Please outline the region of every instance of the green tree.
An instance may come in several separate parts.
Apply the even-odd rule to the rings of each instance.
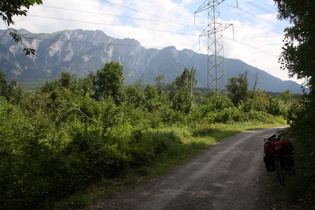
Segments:
[[[278,6],[279,18],[289,20],[291,24],[285,30],[284,47],[280,59],[283,68],[289,71],[290,76],[295,76],[307,79],[307,84],[311,91],[308,95],[303,97],[299,102],[294,103],[289,112],[292,133],[294,134],[296,140],[295,145],[297,157],[299,157],[297,164],[300,169],[298,175],[297,184],[300,188],[301,192],[308,197],[310,201],[314,202],[315,194],[315,152],[314,154],[315,146],[315,120],[314,116],[315,112],[315,88],[315,68],[315,59],[312,58],[315,56],[315,1],[305,0],[274,0]]]
[[[191,110],[193,98],[193,87],[196,85],[197,81],[195,78],[195,74],[196,70],[193,68],[190,70],[186,68],[185,68],[182,74],[176,78],[171,87],[172,91],[171,90],[170,98],[172,102],[172,107],[174,110],[181,111],[185,113],[189,113],[190,109]]]
[[[45,92],[43,93],[48,93],[58,88],[59,86],[59,81],[57,80],[53,80],[51,81],[47,81],[40,87],[40,91]]]
[[[157,109],[160,104],[159,101],[159,95],[158,91],[153,85],[149,84],[145,86],[144,90],[145,102],[145,106],[149,111],[153,111],[153,110]]]
[[[251,91],[251,96],[243,105],[243,111],[245,112],[249,112],[252,110],[256,111],[267,112],[270,106],[271,96],[265,93],[265,91],[259,90],[258,91],[252,92]]]
[[[232,101],[235,106],[237,106],[241,101],[246,102],[248,98],[249,94],[248,93],[248,86],[247,73],[248,73],[247,71],[239,75],[239,77],[233,77],[229,79],[229,83],[226,87],[229,93],[230,94],[228,94]]]
[[[290,21],[291,25],[285,29],[285,41],[281,58],[281,62],[284,68],[288,69],[291,76],[295,75],[299,78],[309,78],[308,85],[314,86],[314,80],[315,70],[314,72],[315,60],[309,58],[315,54],[315,49],[314,45],[315,41],[315,2],[307,0],[275,0],[278,6],[279,14],[279,19],[286,19]]]
[[[119,104],[121,100],[123,83],[124,83],[123,70],[123,66],[116,62],[111,61],[113,62],[106,63],[104,68],[101,70],[97,70],[96,75],[94,79],[95,93],[96,99],[100,100],[100,99],[108,97],[112,97],[117,105],[118,104]]]
[[[176,78],[174,83],[176,88],[179,89],[184,89],[189,92],[189,93],[192,98],[193,91],[193,87],[197,84],[197,79],[196,81],[195,76],[196,70],[193,68],[190,70],[186,68],[184,68],[182,75]]]
[[[135,84],[127,86],[124,89],[124,98],[128,105],[132,106],[136,108],[141,107],[143,104],[145,99],[143,91],[143,89],[141,86],[140,80],[139,82],[138,80]]]
[[[13,17],[16,16],[26,16],[27,14],[27,10],[32,6],[35,4],[42,4],[42,0],[14,0],[16,1],[8,0],[2,0],[0,3],[0,16],[1,18],[5,23],[8,27],[14,24]],[[10,32],[10,34],[15,41],[18,42],[22,42],[22,38],[18,35],[16,31],[15,30]],[[30,48],[25,47],[23,51],[28,55],[36,53],[35,52],[35,50]]]
[[[164,77],[162,74],[160,77],[159,75],[156,79],[156,87],[159,94],[161,94],[162,93],[162,89],[164,86],[163,82],[161,81],[165,78]]]
[[[66,88],[68,88],[70,84],[73,79],[73,77],[70,73],[66,72],[62,72],[61,75],[60,82],[60,86]]]
[[[80,90],[80,92],[84,95],[89,95],[91,97],[95,94],[94,83],[93,85],[94,77],[93,73],[90,73],[87,77],[83,78],[79,78],[77,83],[77,87],[74,88],[76,88],[75,91]]]
[[[0,96],[1,96],[5,97],[8,101],[16,103],[20,101],[23,93],[23,89],[20,85],[19,87],[16,80],[12,80],[11,82],[7,82],[5,73],[1,72],[0,73]]]
[[[279,98],[285,102],[286,104],[290,104],[288,103],[292,102],[293,98],[293,93],[292,95],[291,90],[287,89],[288,90],[283,91],[279,97]]]
[[[158,91],[153,85],[149,84],[147,85],[146,85],[144,89],[144,93],[146,100],[148,100],[157,99],[159,96]]]
[[[6,98],[7,98],[9,94],[8,91],[8,86],[9,86],[7,82],[5,77],[6,77],[5,73],[4,72],[0,72],[0,95]]]
[[[233,106],[233,104],[231,100],[226,96],[219,93],[215,91],[211,92],[206,95],[206,99],[207,105],[208,106],[212,107],[211,111],[215,111],[219,112],[226,108],[234,107]]]

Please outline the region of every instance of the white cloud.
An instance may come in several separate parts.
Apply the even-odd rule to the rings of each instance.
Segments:
[[[245,62],[255,67],[262,69],[275,76],[279,77],[284,80],[288,79],[287,72],[280,70],[280,64],[278,63],[278,59],[281,52],[282,42],[282,35],[274,32],[267,26],[255,25],[248,23],[242,23],[238,21],[233,21],[235,37],[234,39],[228,38],[225,39],[225,49],[224,49],[226,57],[240,59]]]
[[[89,29],[94,30],[100,28],[100,26],[109,26],[117,21],[116,17],[121,12],[114,7],[101,4],[98,0],[81,1],[73,0],[47,0],[43,2],[43,5],[38,5],[31,7],[28,13],[28,17],[21,16],[14,18],[16,24],[11,27],[18,28],[24,28],[32,32],[36,33],[45,32],[49,33],[67,29]]]
[[[192,36],[190,31],[193,26],[193,15],[187,12],[181,4],[176,4],[169,0],[153,0],[149,1],[133,1],[130,7],[137,8],[136,11],[129,12],[133,19],[134,28],[128,28],[128,32],[125,28],[113,28],[106,31],[112,36],[121,38],[126,37],[126,33],[130,37],[137,39],[146,47],[151,47],[160,48],[168,46],[175,46],[179,49],[187,48],[191,48],[192,44],[197,41],[197,38]],[[191,23],[186,23],[188,19]]]

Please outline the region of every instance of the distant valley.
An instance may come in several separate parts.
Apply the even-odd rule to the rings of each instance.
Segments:
[[[140,80],[144,84],[153,83],[154,85],[156,77],[164,75],[164,83],[169,83],[182,73],[184,68],[196,68],[197,87],[207,87],[207,55],[197,53],[191,50],[178,50],[174,47],[167,47],[161,50],[155,49],[147,49],[141,46],[139,42],[133,39],[116,39],[107,35],[101,31],[67,30],[49,34],[44,33],[40,34],[34,34],[22,29],[17,31],[23,38],[23,44],[36,50],[36,54],[31,56],[26,56],[22,50],[24,47],[21,43],[17,44],[10,36],[8,30],[0,30],[1,41],[0,46],[0,59],[1,71],[5,72],[8,79],[16,78],[22,83],[35,83],[53,79],[60,76],[61,72],[65,71],[80,77],[86,76],[88,74],[104,67],[105,63],[112,61],[119,62],[124,68],[125,84],[131,84]],[[226,78],[235,77],[248,70],[249,89],[253,87],[257,75],[257,88],[271,92],[281,92],[285,90],[290,89],[292,93],[301,93],[301,86],[295,82],[291,81],[284,81],[271,75],[264,71],[249,65],[237,59],[225,59],[226,69]]]

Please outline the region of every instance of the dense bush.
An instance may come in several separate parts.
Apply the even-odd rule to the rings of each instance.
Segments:
[[[297,187],[297,191],[301,192],[299,195],[303,197],[302,199],[306,200],[313,205],[315,204],[314,200],[315,194],[315,152],[314,154],[315,148],[314,138],[315,134],[314,130],[315,124],[314,115],[315,117],[314,99],[309,96],[305,96],[299,100],[293,103],[290,109],[289,114],[289,122],[291,123],[290,130],[291,134],[294,139],[295,153],[296,165],[297,169],[295,184]]]

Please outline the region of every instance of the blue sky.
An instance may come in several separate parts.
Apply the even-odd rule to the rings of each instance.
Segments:
[[[207,54],[206,37],[198,38],[208,23],[208,16],[207,11],[194,14],[197,10],[204,2],[204,0],[43,0],[43,5],[34,6],[30,9],[27,17],[18,17],[14,18],[16,24],[10,27],[18,29],[23,28],[34,33],[50,33],[62,30],[69,29],[103,30],[107,35],[117,38],[132,38],[138,40],[143,47],[161,49],[168,46],[174,46],[179,50],[186,49],[190,49],[200,53]],[[289,23],[277,20],[277,9],[272,0],[225,0],[220,5],[220,21],[226,23],[233,24],[233,30],[231,26],[223,32],[224,56],[228,58],[240,59],[249,64],[266,71],[271,74],[284,80],[288,80],[287,72],[280,70],[280,65],[277,61],[281,51],[283,36],[283,30]],[[0,29],[7,29],[4,24],[0,22]]]

